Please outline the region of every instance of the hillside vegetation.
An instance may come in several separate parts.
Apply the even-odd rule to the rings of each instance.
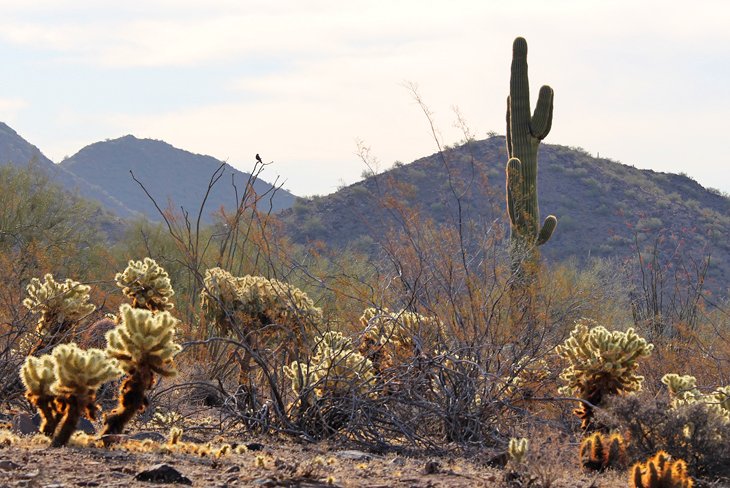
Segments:
[[[559,230],[540,251],[549,262],[556,263],[572,259],[585,264],[592,258],[610,258],[626,261],[637,256],[637,239],[640,250],[648,252],[659,238],[659,249],[668,256],[677,255],[701,261],[704,256],[711,255],[707,286],[721,295],[727,293],[727,278],[730,269],[730,198],[715,191],[708,190],[686,176],[642,170],[607,159],[595,158],[579,148],[542,144],[539,173],[540,209],[544,215],[555,214],[559,221]],[[292,208],[281,214],[288,233],[297,242],[302,244],[318,241],[333,249],[353,248],[374,251],[388,233],[401,231],[406,217],[402,210],[407,209],[419,218],[441,224],[456,221],[461,203],[461,217],[465,222],[493,225],[505,231],[504,200],[506,150],[504,137],[492,137],[486,140],[473,141],[389,170],[342,189],[332,195],[297,200]]]

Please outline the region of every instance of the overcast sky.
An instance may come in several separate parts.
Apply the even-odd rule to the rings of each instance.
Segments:
[[[704,185],[730,192],[730,146],[727,127],[730,107],[730,1],[551,0],[518,1],[280,0],[157,0],[114,2],[98,0],[0,1],[0,118],[56,162],[93,142],[128,134],[164,140],[183,149],[220,158],[243,170],[250,169],[256,152],[274,163],[266,170],[265,179],[285,178],[285,187],[299,195],[325,194],[359,179],[364,167],[356,155],[358,139],[365,142],[384,170],[397,160],[408,162],[436,151],[427,121],[403,83],[416,83],[447,145],[461,139],[452,107],[458,107],[473,134],[481,140],[489,130],[503,134],[512,40],[518,35],[528,39],[531,91],[546,83],[555,89],[554,127],[545,142],[573,146],[641,168],[686,173]]]

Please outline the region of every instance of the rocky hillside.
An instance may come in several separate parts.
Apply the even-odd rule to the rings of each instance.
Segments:
[[[706,189],[686,176],[637,169],[608,159],[595,158],[579,148],[542,144],[540,151],[539,188],[541,215],[555,214],[558,218],[558,227],[550,242],[541,248],[547,260],[586,259],[592,256],[603,257],[634,258],[636,254],[636,237],[645,246],[660,238],[662,251],[696,258],[712,253],[709,285],[716,289],[727,291],[730,269],[730,198]],[[443,155],[435,154],[369,178],[325,197],[297,201],[292,208],[282,213],[289,234],[298,242],[321,241],[336,249],[351,245],[363,248],[375,245],[388,230],[399,229],[404,209],[440,223],[454,222],[457,216],[455,193],[461,195],[462,214],[466,221],[504,225],[504,168],[507,160],[504,137],[493,137],[448,150]]]
[[[131,170],[163,209],[169,205],[178,210],[183,207],[192,215],[196,214],[203,200],[210,178],[222,162],[210,156],[194,154],[174,147],[162,141],[136,138],[130,135],[121,138],[92,144],[60,163],[62,168],[101,188],[132,210],[154,220],[161,219],[151,200],[145,195],[141,187],[132,179]],[[230,210],[236,208],[236,194],[232,182],[237,186],[239,194],[243,192],[250,175],[227,165],[222,176],[209,195],[202,217],[207,220],[222,207]],[[270,184],[262,180],[255,180],[254,189],[260,195],[267,194],[261,203],[264,208],[276,212],[291,206],[295,197],[281,188],[272,193]]]

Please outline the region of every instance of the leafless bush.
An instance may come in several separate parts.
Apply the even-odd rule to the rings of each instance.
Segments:
[[[690,471],[694,476],[711,480],[730,477],[730,465],[727,461],[730,457],[730,424],[700,402],[672,408],[668,400],[655,398],[645,394],[613,398],[604,411],[598,415],[608,428],[627,431],[629,435],[628,449],[630,458],[634,461],[644,459],[662,449],[675,457],[683,459],[688,463]]]

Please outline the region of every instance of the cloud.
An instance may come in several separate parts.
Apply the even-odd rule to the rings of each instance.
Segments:
[[[450,107],[457,104],[478,138],[490,130],[504,132],[504,108],[508,85],[511,39],[520,34],[530,42],[530,74],[533,90],[546,82],[556,89],[556,118],[548,143],[578,145],[627,162],[657,161],[655,167],[676,168],[685,164],[696,142],[683,140],[683,132],[702,139],[699,128],[722,123],[722,115],[730,110],[727,93],[730,32],[723,26],[729,10],[724,2],[710,0],[693,2],[691,11],[669,7],[665,2],[541,0],[514,2],[455,1],[447,3],[409,0],[337,1],[265,0],[203,2],[192,0],[125,1],[110,8],[106,2],[59,0],[0,2],[4,15],[0,23],[0,42],[42,54],[42,62],[54,61],[59,78],[68,77],[67,86],[74,86],[77,64],[84,64],[85,88],[104,91],[104,77],[137,74],[122,99],[135,101],[135,110],[99,106],[107,94],[94,93],[95,107],[73,103],[73,112],[63,116],[63,140],[36,141],[40,146],[54,148],[56,158],[76,151],[69,141],[84,140],[70,132],[100,139],[128,134],[163,139],[179,147],[229,160],[243,169],[257,152],[277,162],[272,170],[289,177],[291,188],[301,194],[333,191],[339,180],[353,182],[364,168],[355,155],[357,138],[364,140],[387,168],[396,159],[407,162],[437,150],[426,121],[401,83],[416,81],[447,144],[460,139]],[[146,82],[164,87],[148,91],[156,95],[167,86],[190,86],[191,97],[165,101],[164,110],[152,94],[146,101],[141,86]],[[197,89],[215,91],[216,97],[194,97]],[[722,147],[712,160],[728,160],[728,151]]]
[[[17,117],[20,112],[28,106],[27,101],[21,98],[0,98],[0,120],[12,123]]]

